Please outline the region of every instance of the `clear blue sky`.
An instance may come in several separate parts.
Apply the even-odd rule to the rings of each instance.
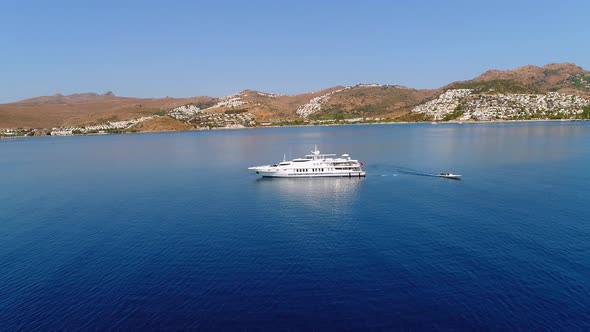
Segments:
[[[509,69],[528,64],[543,65],[550,62],[573,62],[590,70],[590,1],[342,1],[278,1],[82,1],[43,1],[5,0],[0,3],[0,102],[8,102],[34,96],[61,93],[114,91],[117,95],[145,97],[210,95],[220,96],[247,89],[255,89],[277,93],[301,93],[331,86],[371,82],[404,85],[417,88],[436,88],[451,81],[469,79],[488,69]]]

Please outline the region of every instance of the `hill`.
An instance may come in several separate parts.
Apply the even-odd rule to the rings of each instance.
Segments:
[[[59,94],[28,99],[13,103],[5,104],[0,104],[0,128],[47,128],[104,123],[110,121],[119,121],[157,114],[163,110],[165,110],[190,103],[209,105],[216,100],[214,98],[204,97],[182,98],[136,98],[118,97],[111,93],[101,95],[93,93],[84,93],[65,96]]]
[[[295,120],[300,118],[296,110],[315,98],[333,92],[343,87],[333,87],[319,91],[294,95],[285,95],[268,93],[254,90],[245,90],[236,94],[220,98],[216,104],[203,110],[206,112],[215,113],[222,113],[231,110],[244,110],[254,115],[257,121],[261,123],[266,122],[289,121]]]
[[[562,64],[549,64],[542,67],[528,65],[512,70],[490,70],[471,80],[452,83],[442,88],[439,95],[426,103],[414,107],[413,113],[423,114],[427,118],[446,121],[456,119],[463,121],[494,120],[560,119],[590,119],[590,73],[582,68],[570,63]]]
[[[401,86],[370,84],[361,84],[349,87],[331,96],[325,103],[320,111],[312,115],[311,118],[316,119],[336,119],[359,118],[369,118],[373,117],[386,118],[395,118],[400,117],[408,113],[412,107],[432,97],[436,94],[436,90],[424,90],[412,89]]]
[[[471,80],[462,82],[454,82],[442,89],[473,89],[477,92],[488,92],[492,91],[510,93],[535,93],[560,92],[585,96],[590,96],[590,72],[574,64],[568,63],[557,64],[553,63],[542,67],[529,65],[512,70],[490,70]]]
[[[465,120],[523,119],[534,118],[584,118],[590,103],[590,72],[570,63],[545,65],[541,67],[528,65],[512,70],[490,70],[471,80],[451,83],[438,89],[423,90],[394,85],[370,84],[359,84],[352,86],[336,86],[318,91],[294,95],[275,94],[253,90],[247,90],[221,98],[207,97],[175,98],[133,98],[116,96],[111,91],[104,94],[88,93],[36,97],[9,104],[0,104],[0,128],[67,128],[55,131],[62,134],[75,133],[102,132],[204,129],[266,125],[336,122],[380,121]]]

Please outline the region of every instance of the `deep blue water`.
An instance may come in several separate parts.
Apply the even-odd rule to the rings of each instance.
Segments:
[[[537,122],[529,123],[442,125],[423,124],[277,128],[245,130],[0,140],[0,330],[123,329],[336,330],[590,330],[590,125],[586,123]],[[347,153],[364,162],[368,175],[363,179],[260,179],[245,168],[305,154],[315,145],[323,152]],[[426,175],[446,171],[463,174],[465,179],[456,181]]]

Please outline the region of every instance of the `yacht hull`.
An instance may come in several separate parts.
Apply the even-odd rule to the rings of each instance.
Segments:
[[[280,172],[275,172],[257,171],[256,173],[263,177],[276,178],[300,178],[333,177],[366,177],[366,172],[359,172],[333,173],[329,173],[305,174],[292,173]]]

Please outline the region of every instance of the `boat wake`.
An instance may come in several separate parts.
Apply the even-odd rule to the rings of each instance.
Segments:
[[[421,176],[430,177],[438,177],[437,173],[426,172],[406,167],[393,165],[367,165],[366,167],[368,175],[379,176],[383,177],[388,176],[409,175]],[[395,173],[391,173],[392,170]]]
[[[368,176],[390,177],[394,177],[399,175],[401,173],[395,171],[390,165],[367,165],[363,168],[368,171],[367,172]],[[391,171],[393,170],[394,172]]]
[[[402,167],[396,166],[398,167],[394,167],[397,171],[403,174],[420,176],[433,177],[438,177],[438,174],[434,173],[431,173],[413,169],[404,167]]]

